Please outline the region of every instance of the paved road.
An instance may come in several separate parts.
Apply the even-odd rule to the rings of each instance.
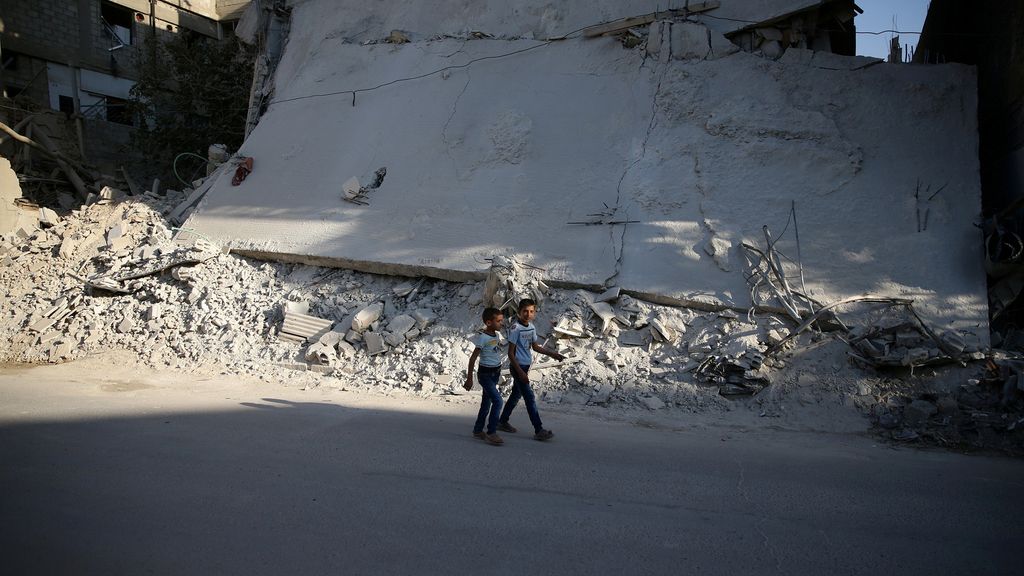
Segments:
[[[4,574],[560,574],[1023,574],[1024,462],[891,448],[862,437],[714,429],[669,431],[553,414],[547,420],[558,436],[549,444],[510,434],[504,447],[491,447],[468,436],[471,416],[466,407],[414,401],[368,401],[361,397],[216,383],[147,384],[62,373],[0,369],[0,552]]]

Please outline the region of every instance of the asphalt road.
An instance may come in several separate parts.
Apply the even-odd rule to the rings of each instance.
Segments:
[[[8,575],[85,574],[852,574],[1023,574],[1024,461],[890,448],[865,437],[718,429],[654,429],[553,413],[545,419],[557,438],[545,444],[522,434],[505,434],[506,445],[494,448],[470,437],[473,413],[464,405],[385,399],[247,386],[230,382],[149,384],[95,375],[5,368],[0,371],[0,570]]]

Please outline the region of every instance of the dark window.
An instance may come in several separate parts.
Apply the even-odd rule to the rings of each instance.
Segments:
[[[3,50],[0,56],[0,62],[2,62],[2,69],[6,71],[17,71],[21,54],[10,50]]]
[[[25,89],[24,87],[8,84],[4,85],[3,95],[4,97],[13,99],[19,97],[24,93]]]
[[[101,18],[107,32],[115,46],[119,44],[132,45],[133,14],[133,10],[108,2],[101,2]]]
[[[133,125],[132,115],[128,111],[127,101],[122,99],[110,96],[106,96],[106,117],[107,121],[126,125]]]
[[[59,95],[58,99],[59,101],[59,111],[60,111],[70,116],[75,113],[74,100],[71,96]]]

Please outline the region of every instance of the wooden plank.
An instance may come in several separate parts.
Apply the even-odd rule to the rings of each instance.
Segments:
[[[619,32],[632,27],[648,25],[657,19],[678,17],[710,11],[719,7],[721,2],[715,0],[693,4],[688,8],[683,8],[657,12],[639,16],[624,18],[590,27],[583,30],[584,37],[591,38]]]

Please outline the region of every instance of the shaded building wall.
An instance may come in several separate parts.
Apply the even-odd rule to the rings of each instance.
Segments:
[[[915,63],[957,62],[976,65],[978,69],[980,151],[985,211],[989,214],[1001,211],[1017,200],[1024,199],[1024,33],[1024,4],[1017,0],[991,0],[967,5],[949,0],[932,0],[929,12],[915,56]]]

